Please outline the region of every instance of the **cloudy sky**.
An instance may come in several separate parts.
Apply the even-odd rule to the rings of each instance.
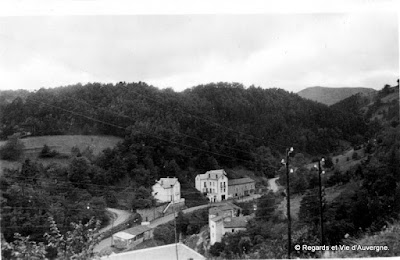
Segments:
[[[170,87],[178,91],[200,84],[223,81],[242,83],[246,86],[255,85],[265,88],[276,87],[296,92],[312,85],[339,87],[344,86],[382,88],[384,84],[395,84],[399,73],[399,30],[398,16],[394,13],[333,13],[327,14],[246,14],[222,15],[148,15],[34,16],[0,17],[0,89],[27,89],[32,90],[78,83],[97,82],[134,82],[143,81],[161,88]]]

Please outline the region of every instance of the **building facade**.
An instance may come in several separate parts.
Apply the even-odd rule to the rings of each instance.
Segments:
[[[249,178],[241,178],[239,179],[233,179],[228,181],[228,197],[231,198],[238,198],[251,195],[252,194],[254,194],[255,190],[255,182],[253,179]]]
[[[241,208],[233,204],[229,204],[223,205],[209,209],[209,219],[210,241],[210,246],[217,242],[221,242],[222,238],[226,233],[230,233],[242,230],[246,230],[247,218],[240,216]]]
[[[223,169],[218,170],[214,170],[205,172],[207,173],[197,175],[195,181],[195,185],[196,189],[206,195],[211,202],[217,202],[225,200],[228,198],[228,179],[226,173]]]
[[[159,202],[171,202],[176,203],[181,201],[181,193],[180,188],[181,190],[180,184],[177,178],[173,177],[173,178],[166,177],[168,178],[160,178],[152,187],[152,194],[155,199]]]

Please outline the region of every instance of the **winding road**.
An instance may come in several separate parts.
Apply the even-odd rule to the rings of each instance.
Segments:
[[[279,177],[276,177],[268,180],[269,188],[271,190],[274,192],[277,192],[279,190],[278,186],[276,182],[277,181]]]
[[[107,212],[108,211],[113,215],[113,219],[112,219],[110,224],[107,226],[99,230],[99,233],[102,233],[110,229],[114,226],[116,226],[122,223],[128,219],[131,214],[129,211],[122,210],[111,208],[106,208]]]
[[[131,214],[129,211],[122,210],[111,208],[106,208],[106,210],[110,212],[113,216],[113,219],[112,219],[110,224],[107,226],[99,230],[99,234],[105,232],[115,226],[119,225],[124,222],[128,220]],[[110,246],[111,246],[111,237],[110,237],[103,240],[98,244],[94,247],[94,252],[100,252],[104,249]]]
[[[154,228],[158,226],[159,225],[167,223],[174,220],[174,214],[170,214],[163,217],[155,219],[149,224],[149,227]],[[110,248],[111,244],[111,237],[110,237],[103,240],[98,244],[94,247],[94,252],[103,252]],[[194,211],[212,206],[222,205],[227,203],[227,201],[223,201],[221,202],[220,202],[209,204],[202,205],[185,209],[183,211],[184,214],[190,213]],[[130,213],[126,211],[108,208],[106,209],[113,213],[115,213],[119,217],[122,215],[130,214]],[[261,196],[260,194],[254,194],[243,198],[239,200],[242,201],[247,201],[252,200]],[[114,226],[118,225],[118,224],[123,223],[124,220],[118,223],[117,222],[117,220],[114,221]],[[103,232],[112,227],[108,226],[104,228],[105,230],[102,229],[101,232]]]

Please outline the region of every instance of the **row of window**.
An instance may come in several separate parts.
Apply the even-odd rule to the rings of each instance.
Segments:
[[[215,185],[216,187],[215,182],[209,182],[209,185],[210,187],[213,186],[215,187]],[[221,188],[224,187],[226,187],[226,182],[221,182]],[[207,182],[205,180],[204,184],[204,188],[208,187],[207,186]]]

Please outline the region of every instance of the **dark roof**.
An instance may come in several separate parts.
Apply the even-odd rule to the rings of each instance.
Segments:
[[[221,205],[214,207],[210,208],[209,210],[209,214],[212,215],[216,214],[220,212],[238,209],[240,209],[242,208],[236,205],[231,203],[226,203],[228,204]]]
[[[231,218],[230,221],[224,221],[224,228],[245,228],[248,222],[246,217],[233,217],[235,218]]]
[[[228,180],[228,186],[237,185],[241,184],[254,183],[255,181],[253,179],[249,178],[245,177],[247,178],[234,179]]]

